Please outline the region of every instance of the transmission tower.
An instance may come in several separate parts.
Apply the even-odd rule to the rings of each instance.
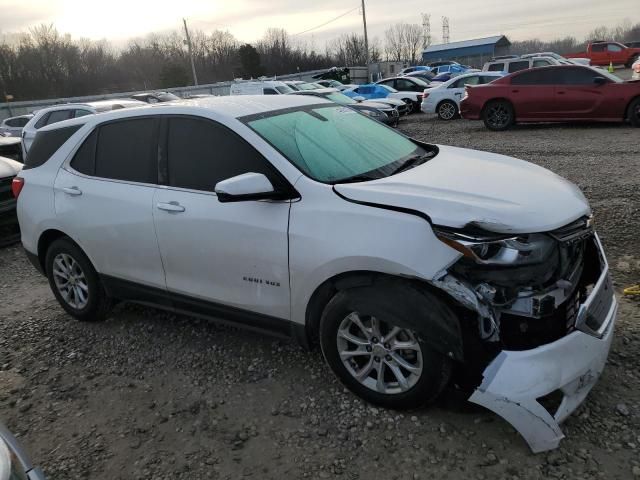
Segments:
[[[445,44],[449,43],[450,39],[449,21],[449,17],[442,17],[442,31],[443,43]]]
[[[423,36],[423,48],[427,49],[426,48],[430,46],[432,41],[431,37],[430,24],[430,14],[424,13],[422,14]]]

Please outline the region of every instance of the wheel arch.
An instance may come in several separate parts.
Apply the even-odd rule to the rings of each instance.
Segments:
[[[446,102],[452,103],[455,105],[457,112],[458,115],[460,115],[460,104],[453,99],[446,97],[448,98],[444,98],[440,99],[436,105],[435,110],[437,114],[441,105]]]
[[[41,233],[38,239],[37,248],[37,258],[42,270],[46,275],[46,267],[45,262],[47,251],[51,244],[55,241],[61,238],[67,238],[75,244],[87,257],[93,265],[93,262],[83,247],[72,237],[66,233],[56,228],[49,228]]]
[[[484,116],[484,113],[486,109],[491,103],[499,101],[504,101],[510,104],[513,110],[514,114],[514,122],[516,118],[516,111],[514,103],[508,98],[504,97],[495,97],[485,101],[481,109],[481,116]]]
[[[420,291],[425,291],[435,296],[458,316],[456,325],[440,328],[436,325],[429,325],[430,329],[435,327],[438,331],[436,337],[443,343],[434,346],[441,348],[442,353],[459,361],[463,361],[463,338],[461,332],[461,322],[464,309],[454,298],[425,280],[374,271],[361,270],[340,273],[328,278],[317,287],[312,294],[307,304],[305,312],[305,332],[308,345],[317,345],[321,317],[326,306],[336,293],[340,291],[358,287],[371,286],[378,284],[383,289],[385,285],[396,284],[404,284],[412,287]],[[458,332],[453,336],[451,332]]]
[[[630,117],[631,111],[631,107],[634,102],[638,100],[640,100],[640,94],[631,98],[625,107],[624,116],[623,120],[631,120],[631,115]]]

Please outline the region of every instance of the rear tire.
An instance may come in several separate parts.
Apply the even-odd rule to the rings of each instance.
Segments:
[[[446,121],[452,120],[458,117],[459,115],[458,107],[456,103],[450,100],[444,100],[439,104],[437,108],[437,112],[439,119]]]
[[[515,116],[513,107],[510,102],[503,100],[496,100],[488,103],[483,109],[482,118],[487,129],[494,131],[504,131],[511,127],[515,122]]]
[[[396,295],[388,289],[369,286],[339,291],[326,306],[320,322],[320,342],[325,359],[340,381],[354,393],[370,403],[393,409],[410,409],[434,402],[451,378],[452,361],[426,344],[416,333],[405,327],[410,306],[394,301]],[[415,298],[415,294],[409,297],[403,295],[405,287],[390,288],[405,298]],[[423,301],[433,298],[437,302],[435,297],[425,295]]]
[[[81,321],[101,321],[105,319],[110,310],[112,303],[105,290],[96,271],[83,251],[67,236],[56,240],[50,245],[47,251],[45,261],[45,270],[52,290],[56,298],[65,311],[75,318]]]
[[[632,126],[636,127],[640,127],[640,96],[632,101],[629,105],[627,112],[627,117]]]

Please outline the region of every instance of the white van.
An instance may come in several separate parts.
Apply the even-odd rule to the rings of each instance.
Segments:
[[[293,92],[294,90],[283,82],[279,81],[241,81],[231,85],[230,92],[231,95],[272,95],[287,94]]]

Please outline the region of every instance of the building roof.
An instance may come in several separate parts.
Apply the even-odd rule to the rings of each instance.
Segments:
[[[499,46],[506,46],[511,45],[509,41],[503,34],[494,36],[477,39],[453,42],[448,43],[446,44],[432,45],[423,50],[423,53],[429,53],[464,48],[489,45],[495,45],[502,44]]]

